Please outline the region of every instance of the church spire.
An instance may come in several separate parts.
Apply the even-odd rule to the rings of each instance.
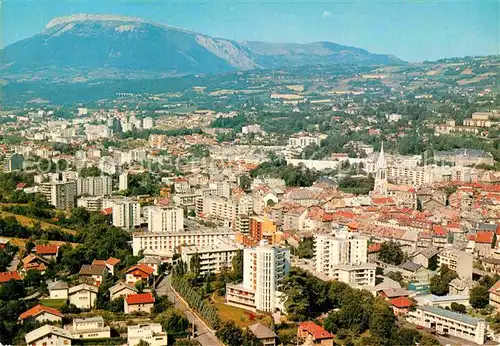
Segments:
[[[377,161],[376,167],[379,168],[385,168],[386,166],[386,162],[384,154],[384,146],[382,141],[379,157]]]

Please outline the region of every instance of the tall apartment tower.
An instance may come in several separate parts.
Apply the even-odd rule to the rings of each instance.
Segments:
[[[182,231],[184,227],[184,213],[182,208],[172,207],[159,207],[155,206],[148,209],[148,231],[153,232],[171,232]]]
[[[128,172],[126,171],[119,175],[119,191],[126,190],[128,189]]]
[[[73,208],[75,204],[76,186],[75,182],[50,182],[48,183],[42,183],[39,187],[40,193],[44,196],[48,203],[54,206],[58,209],[69,209]]]
[[[330,277],[354,286],[375,286],[375,274],[376,266],[367,262],[367,254],[368,238],[345,231],[339,231],[333,234],[315,234],[314,239],[315,250],[314,253],[314,260],[315,270]]]
[[[122,200],[117,202],[113,204],[112,209],[112,217],[113,225],[127,230],[132,229],[141,224],[140,219],[140,206],[138,201],[132,200]]]
[[[94,177],[78,178],[76,181],[76,188],[77,196],[81,196],[85,195],[90,196],[101,196],[110,195],[112,192],[112,178],[109,176],[97,176],[99,177]]]
[[[272,312],[276,311],[277,293],[281,288],[283,279],[288,273],[290,268],[290,251],[287,249],[269,245],[267,241],[262,240],[259,246],[252,248],[248,248],[244,249],[244,268],[243,287],[250,289],[255,291],[255,306],[257,310],[268,312]]]

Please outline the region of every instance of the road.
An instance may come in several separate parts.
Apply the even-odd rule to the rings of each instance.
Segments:
[[[7,270],[13,272],[11,271],[16,271],[19,263],[20,261],[18,254],[16,254],[12,261],[7,269]]]
[[[169,276],[164,277],[157,287],[156,291],[159,296],[168,296],[170,301],[174,302],[175,307],[184,312],[190,323],[195,325],[196,333],[197,334],[196,339],[204,346],[220,346],[222,345],[213,332],[209,330],[203,321],[196,315],[192,311],[187,304],[183,303],[171,288],[170,284],[171,280],[171,275],[167,275]]]

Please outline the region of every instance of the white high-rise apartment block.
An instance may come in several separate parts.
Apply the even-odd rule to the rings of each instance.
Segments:
[[[174,232],[183,230],[184,226],[184,217],[182,208],[172,207],[158,207],[156,206],[148,209],[148,231],[153,232]]]
[[[375,286],[375,265],[367,263],[367,254],[368,238],[345,231],[339,231],[333,234],[318,234],[314,236],[315,252],[314,260],[315,270],[330,277],[336,278],[338,280],[354,286]]]
[[[119,175],[119,191],[126,190],[128,189],[128,172],[126,171]]]
[[[153,128],[154,124],[154,120],[150,117],[147,117],[143,119],[142,125],[143,129],[149,129]]]
[[[132,200],[121,200],[114,203],[112,207],[112,217],[113,225],[125,229],[132,229],[141,224],[140,213],[140,206],[138,201]]]
[[[292,148],[304,148],[312,144],[319,146],[321,145],[322,136],[320,135],[316,135],[300,134],[289,138],[288,142],[288,146]]]
[[[289,249],[269,245],[266,240],[262,240],[259,246],[252,248],[245,248],[243,255],[244,259],[243,270],[244,274],[243,283],[235,285],[233,284],[226,286],[226,300],[228,304],[255,311],[275,312],[278,309],[283,309],[280,291],[284,277],[288,274],[290,267],[290,253]]]
[[[50,182],[48,183],[42,183],[39,187],[40,193],[44,196],[48,203],[54,206],[58,209],[70,209],[74,207],[75,203],[76,186],[75,182]]]
[[[90,196],[103,196],[108,195],[112,193],[112,178],[109,176],[97,176],[99,177],[94,177],[78,178],[76,181],[77,196],[87,195]]]

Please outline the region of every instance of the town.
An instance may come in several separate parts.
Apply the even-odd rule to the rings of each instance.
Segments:
[[[178,345],[244,345],[479,345],[500,343],[500,134],[499,57],[451,58],[416,64],[376,67],[313,67],[240,72],[180,82],[177,90],[167,93],[117,92],[113,98],[101,98],[97,91],[86,103],[28,102],[16,99],[0,110],[0,154],[4,164],[0,177],[0,343],[19,345]]]

